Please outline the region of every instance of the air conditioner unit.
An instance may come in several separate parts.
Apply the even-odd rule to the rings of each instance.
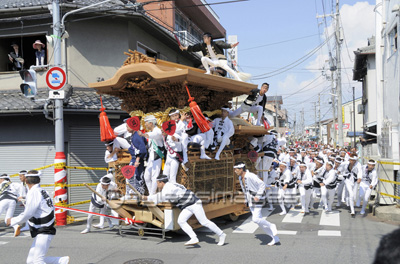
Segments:
[[[358,114],[364,114],[365,112],[365,106],[363,104],[359,104],[358,107]]]

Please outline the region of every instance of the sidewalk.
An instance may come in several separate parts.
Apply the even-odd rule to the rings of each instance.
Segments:
[[[398,205],[382,205],[380,206],[373,206],[369,207],[372,208],[372,211],[376,217],[381,219],[391,221],[400,222],[400,206]]]

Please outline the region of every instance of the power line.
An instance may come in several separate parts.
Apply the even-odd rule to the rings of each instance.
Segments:
[[[285,40],[277,42],[267,44],[253,47],[242,49],[238,50],[241,52],[245,51],[259,48],[264,47],[275,45],[279,44],[293,41],[303,39],[308,38],[319,35],[317,34],[311,34],[313,35],[309,35],[301,37]]]
[[[325,44],[335,35],[333,34],[321,44],[302,57],[295,61],[279,69],[266,73],[254,76],[256,78],[252,78],[253,80],[257,80],[271,77],[282,73],[294,68],[299,65],[305,61],[313,55]]]

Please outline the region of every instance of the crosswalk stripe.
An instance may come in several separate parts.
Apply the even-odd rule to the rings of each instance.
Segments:
[[[324,211],[322,211],[319,225],[336,226],[340,226],[340,215],[339,211],[333,211],[329,213],[327,213]]]
[[[3,238],[15,238],[14,236],[14,233],[2,233],[4,234],[0,234],[0,237]],[[25,238],[30,237],[30,235],[26,235],[25,233],[22,233],[17,237],[16,238]]]
[[[254,223],[252,220],[252,216],[250,216],[239,226],[232,232],[235,233],[254,233],[258,228],[259,227],[258,224]],[[269,216],[273,211],[269,211],[267,208],[263,208],[261,212],[263,217],[265,218]]]
[[[0,245],[3,245],[8,243],[9,242],[0,241]]]
[[[301,209],[291,209],[285,216],[282,222],[291,223],[301,223],[304,216],[305,215],[301,213]]]
[[[327,230],[319,230],[318,232],[318,236],[341,236],[341,231]]]
[[[278,235],[296,235],[297,233],[297,231],[282,230],[278,230]]]

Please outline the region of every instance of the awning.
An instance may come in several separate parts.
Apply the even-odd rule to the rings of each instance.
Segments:
[[[356,130],[355,137],[363,137],[364,135],[364,133],[362,132],[357,132]],[[347,133],[347,137],[354,137],[354,132],[352,131],[348,131]]]

